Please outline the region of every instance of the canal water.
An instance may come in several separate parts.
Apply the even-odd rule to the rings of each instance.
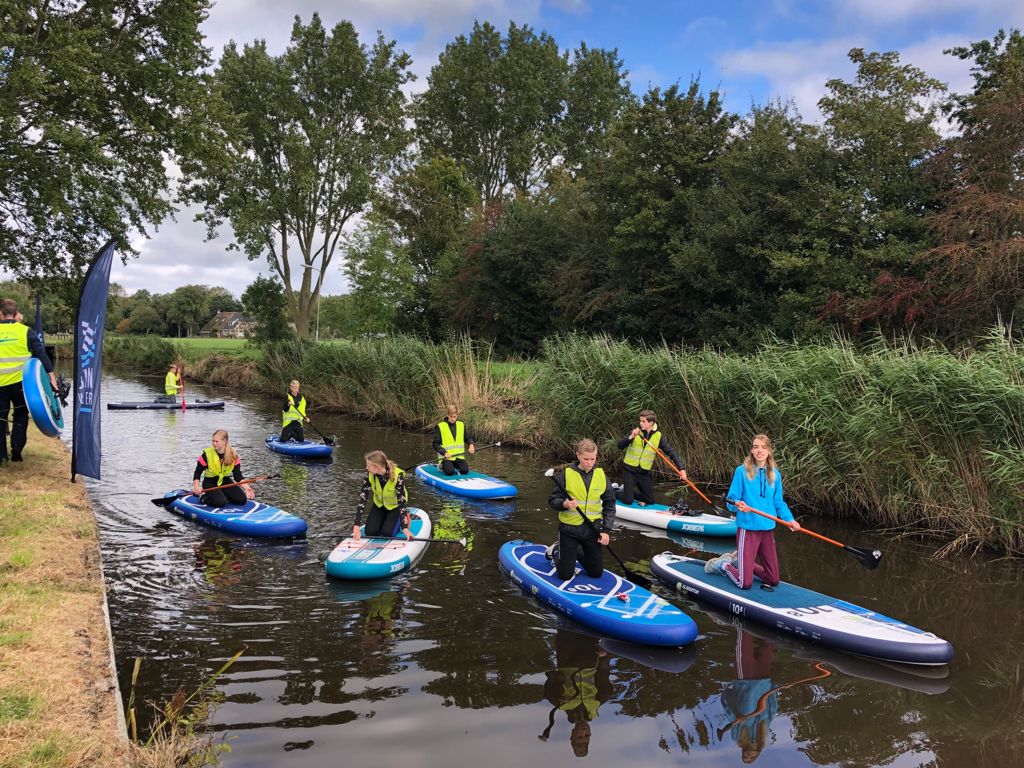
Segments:
[[[215,684],[223,697],[212,726],[231,745],[225,766],[555,766],[580,759],[592,766],[898,766],[1008,766],[1024,764],[1024,604],[1021,564],[1008,560],[932,559],[932,545],[816,518],[802,520],[813,529],[858,546],[878,547],[885,553],[881,568],[867,572],[852,556],[807,536],[778,532],[783,578],[904,620],[946,638],[957,648],[954,663],[943,668],[899,668],[825,650],[696,606],[661,587],[654,588],[689,613],[699,625],[699,638],[686,650],[653,650],[595,637],[520,593],[498,570],[497,549],[512,538],[551,542],[556,526],[543,473],[552,458],[505,447],[478,452],[472,466],[515,483],[521,496],[510,502],[476,502],[438,494],[419,482],[411,486],[411,501],[452,532],[468,537],[467,546],[433,544],[415,569],[388,582],[342,583],[326,578],[322,560],[351,528],[367,450],[380,448],[405,467],[431,457],[429,434],[314,412],[314,424],[339,440],[332,463],[308,463],[269,453],[263,438],[279,429],[279,402],[200,387],[195,395],[228,401],[224,411],[106,411],[103,417],[103,481],[88,481],[99,523],[118,675],[126,697],[135,657],[142,657],[137,699],[166,701],[180,688],[190,694],[240,648],[246,652]],[[291,543],[238,538],[187,521],[149,502],[170,489],[189,486],[197,456],[216,428],[227,428],[247,475],[280,474],[257,486],[258,498],[307,518],[309,538]],[[714,540],[675,539],[633,526],[616,531],[612,545],[627,562],[714,545]],[[161,381],[106,374],[104,401],[151,400]]]

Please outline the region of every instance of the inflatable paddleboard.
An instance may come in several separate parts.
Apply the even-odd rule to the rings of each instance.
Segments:
[[[281,443],[277,434],[265,438],[266,445],[270,450],[280,454],[306,458],[316,458],[331,457],[333,448],[322,442],[307,440],[300,442],[292,440]]]
[[[326,574],[341,579],[382,579],[408,570],[424,552],[429,543],[424,541],[405,541],[365,537],[365,525],[361,530],[362,539],[347,538],[340,542],[329,555],[325,563]],[[431,536],[432,525],[429,516],[421,509],[408,507],[411,517],[410,530],[414,538],[425,539]]]
[[[735,538],[737,529],[735,519],[704,513],[695,516],[691,516],[674,513],[670,507],[659,504],[649,504],[645,506],[638,506],[636,502],[628,505],[616,500],[616,517],[622,519],[666,530],[672,533]]]
[[[739,590],[728,577],[720,573],[705,574],[703,560],[662,553],[651,558],[650,571],[668,585],[694,599],[720,608],[733,615],[770,626],[803,639],[849,652],[882,660],[910,664],[938,665],[947,663],[953,658],[953,648],[950,643],[930,633],[862,607],[782,581],[772,592],[760,590],[757,578],[750,590]]]
[[[305,535],[308,524],[302,519],[275,507],[251,500],[242,505],[229,504],[221,508],[212,507],[201,503],[198,497],[186,490],[174,490],[165,494],[165,498],[175,498],[167,507],[185,518],[239,535],[269,537],[292,537]]]
[[[24,364],[22,371],[22,385],[25,401],[30,415],[39,430],[45,435],[55,437],[60,435],[64,425],[60,403],[50,385],[49,376],[38,359],[32,358]]]
[[[174,403],[166,402],[147,401],[149,402],[122,402],[108,403],[107,408],[111,410],[172,410],[181,409],[182,405],[180,401]],[[185,409],[222,409],[226,406],[224,401],[195,400],[185,404]]]
[[[554,609],[605,637],[646,645],[679,646],[692,642],[697,634],[697,627],[693,620],[674,605],[606,568],[599,579],[590,578],[580,567],[572,579],[563,582],[557,575],[554,564],[544,556],[545,546],[523,541],[510,541],[499,549],[499,566],[520,588]]]
[[[458,475],[448,476],[434,464],[417,466],[415,475],[428,484],[452,493],[470,498],[489,499],[499,499],[516,497],[517,493],[516,487],[508,483],[488,475],[473,471],[465,475]]]

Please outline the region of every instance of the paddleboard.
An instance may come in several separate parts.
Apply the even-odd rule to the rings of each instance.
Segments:
[[[737,529],[735,519],[704,513],[695,516],[691,516],[674,513],[670,507],[659,504],[649,504],[645,506],[638,506],[636,502],[628,505],[616,500],[616,517],[622,519],[666,530],[673,533],[735,538]]]
[[[641,644],[661,646],[680,646],[692,642],[697,634],[697,627],[693,620],[674,605],[606,568],[600,578],[593,579],[578,567],[572,580],[564,581],[557,576],[554,564],[545,557],[544,546],[524,541],[509,541],[499,549],[499,566],[524,591],[536,597],[543,603],[605,637]]]
[[[852,653],[892,662],[932,665],[949,663],[953,656],[952,645],[931,633],[853,604],[784,582],[778,584],[773,592],[761,590],[757,578],[751,590],[740,590],[722,573],[705,574],[703,560],[663,553],[652,557],[650,564],[651,572],[664,582],[692,599],[719,607],[733,615],[770,626],[803,639]]]
[[[499,499],[516,497],[517,493],[516,487],[508,483],[488,475],[473,471],[465,475],[447,476],[435,464],[417,466],[415,475],[428,484],[452,493],[470,498],[489,499]]]
[[[49,376],[38,359],[32,358],[24,364],[22,371],[22,384],[25,401],[30,415],[39,430],[46,436],[55,437],[60,435],[64,425],[60,403],[50,385]]]
[[[705,537],[685,534],[671,533],[664,529],[657,529],[620,518],[616,518],[615,525],[616,529],[636,531],[646,538],[659,539],[663,542],[670,541],[683,548],[685,554],[692,554],[689,550],[717,555],[723,554],[736,550],[735,541],[723,538]]]
[[[174,410],[183,408],[181,402],[169,403],[150,401],[148,402],[122,402],[108,403],[107,408],[111,410]],[[195,400],[184,404],[186,409],[222,409],[226,406],[224,401]]]
[[[341,579],[382,579],[408,570],[424,552],[429,543],[424,541],[404,541],[365,537],[365,525],[361,529],[362,538],[358,541],[350,537],[340,542],[329,555],[325,563],[326,575]],[[414,538],[430,538],[432,529],[430,518],[422,509],[408,507],[411,517],[410,530]]]
[[[174,490],[165,494],[165,498],[175,498],[168,506],[172,511],[188,519],[239,535],[269,537],[292,537],[305,535],[308,524],[302,519],[275,507],[248,499],[244,505],[229,504],[221,508],[212,507],[201,503],[198,497],[186,490]]]
[[[265,443],[270,450],[280,454],[306,458],[320,458],[332,456],[332,447],[322,442],[307,440],[301,442],[290,440],[282,443],[277,435],[265,437]]]

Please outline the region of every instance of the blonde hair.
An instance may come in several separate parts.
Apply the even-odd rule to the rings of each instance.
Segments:
[[[446,415],[449,416],[454,415],[458,415],[459,411],[458,407],[454,404],[448,404],[446,410]]]
[[[234,467],[237,458],[237,455],[229,443],[229,435],[227,431],[223,429],[218,429],[213,433],[212,437],[215,438],[219,436],[224,437],[225,445],[223,456],[222,466]]]
[[[392,481],[396,481],[398,476],[397,469],[397,464],[388,458],[384,452],[380,450],[376,450],[368,452],[364,456],[364,461],[380,466],[385,467],[386,473]]]
[[[767,481],[769,485],[774,485],[776,469],[777,465],[773,456],[771,440],[766,434],[757,434],[752,439],[751,444],[758,440],[763,441],[767,447],[768,453],[765,466],[766,470]],[[751,452],[748,452],[743,464],[748,479],[752,480],[755,476],[757,472],[757,466]]]
[[[289,386],[289,387],[293,385],[300,386],[301,386],[299,381],[295,379],[294,379],[290,381]]]
[[[579,440],[576,446],[576,453],[593,452],[597,452],[598,447],[595,441],[589,438],[584,438]]]

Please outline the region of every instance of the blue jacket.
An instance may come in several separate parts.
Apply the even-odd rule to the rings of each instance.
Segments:
[[[767,483],[767,473],[765,469],[758,469],[753,479],[748,479],[744,466],[740,465],[736,469],[727,495],[729,499],[744,501],[749,506],[789,522],[794,520],[793,515],[783,498],[782,476],[776,466],[774,484]],[[737,527],[748,530],[773,530],[776,526],[775,521],[750,512],[739,512],[734,504],[727,504],[728,508],[736,514]]]

